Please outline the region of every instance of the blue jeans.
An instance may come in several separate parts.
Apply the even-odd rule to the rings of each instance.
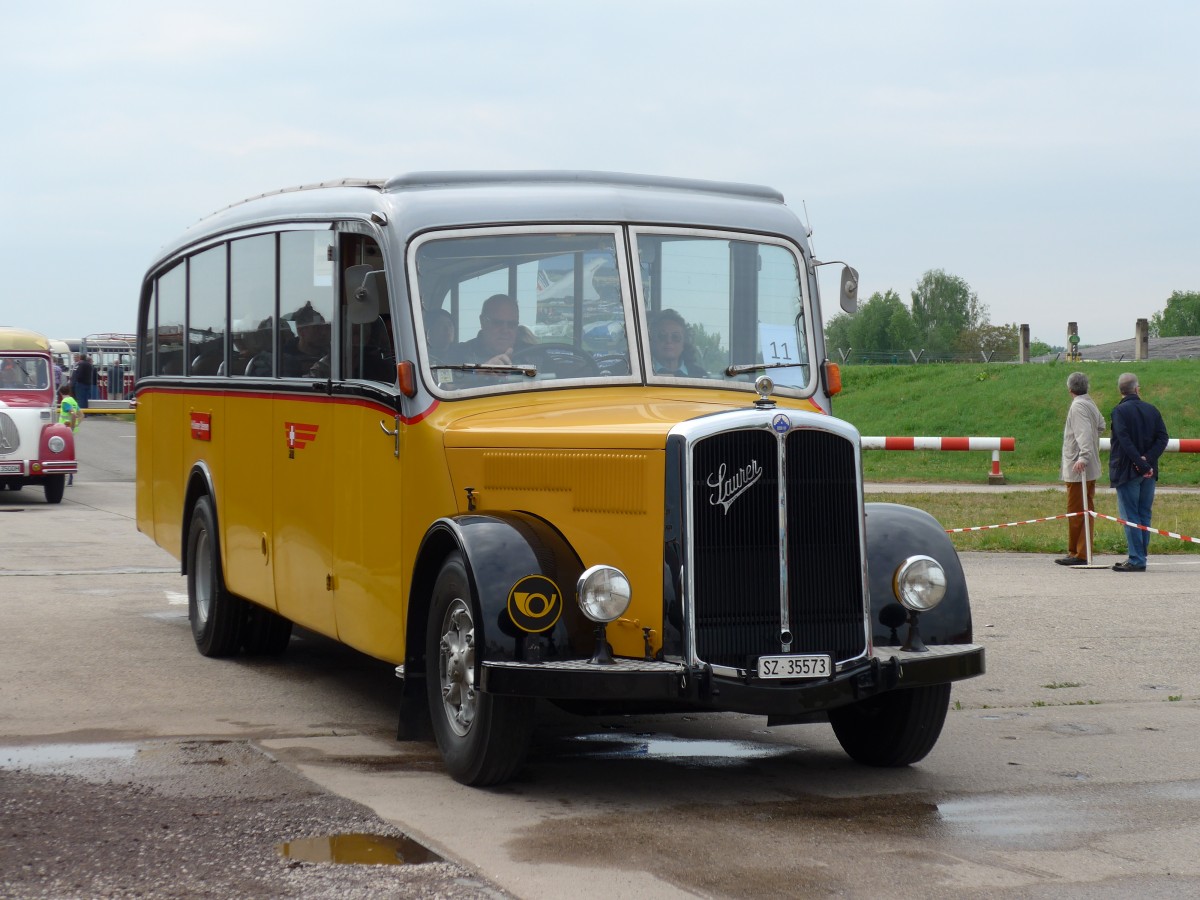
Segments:
[[[1152,508],[1156,485],[1156,479],[1138,477],[1133,480],[1117,486],[1118,514],[1122,520],[1147,526],[1151,526]],[[1129,562],[1133,565],[1146,566],[1150,532],[1131,527],[1125,526]]]

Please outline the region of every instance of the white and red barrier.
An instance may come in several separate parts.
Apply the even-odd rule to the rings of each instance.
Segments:
[[[1164,452],[1200,453],[1200,439],[1169,439]],[[1100,447],[1101,451],[1110,451],[1111,447],[1111,438],[1100,438]]]
[[[1000,467],[1000,451],[1015,451],[1015,438],[1011,437],[889,437],[863,436],[861,440],[862,449],[960,451],[992,451],[992,464],[988,479],[988,484],[1004,484],[1005,480]]]

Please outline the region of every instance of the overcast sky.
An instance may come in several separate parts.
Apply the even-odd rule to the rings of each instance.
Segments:
[[[444,168],[585,168],[770,184],[812,225],[818,256],[849,261],[861,271],[861,298],[893,288],[906,303],[924,271],[939,268],[967,280],[997,324],[1029,323],[1034,338],[1062,345],[1068,321],[1077,321],[1084,344],[1132,337],[1135,320],[1163,309],[1172,290],[1200,290],[1200,77],[1196,72],[1200,5],[1192,2],[874,2],[609,0],[605,3],[364,0],[357,2],[68,2],[6,5],[0,61],[0,324],[23,325],[60,338],[134,330],[140,277],[159,247],[202,216],[241,198],[292,184]],[[836,309],[836,276],[825,281],[827,314]]]

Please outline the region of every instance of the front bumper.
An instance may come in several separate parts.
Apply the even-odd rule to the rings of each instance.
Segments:
[[[504,661],[485,661],[481,668],[481,689],[496,694],[575,700],[657,702],[692,707],[784,717],[799,717],[861,700],[884,691],[952,682],[984,673],[984,648],[974,644],[930,646],[925,652],[904,651],[897,647],[876,647],[871,657],[821,680],[765,681],[750,675],[733,676],[715,673],[707,666],[689,667],[681,663],[620,659],[611,665],[599,665],[586,660],[528,663]]]

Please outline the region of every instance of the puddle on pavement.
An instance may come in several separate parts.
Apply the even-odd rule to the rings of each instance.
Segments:
[[[724,760],[734,763],[752,759],[761,759],[791,754],[800,749],[793,746],[730,740],[717,740],[674,738],[637,734],[590,734],[570,737],[564,749],[572,755],[601,759],[638,758]]]
[[[58,770],[82,766],[99,761],[119,761],[132,762],[138,751],[137,743],[99,743],[95,744],[55,744],[9,747],[0,747],[0,769]]]
[[[434,862],[442,862],[443,858],[421,844],[407,837],[394,837],[366,834],[341,834],[331,836],[307,838],[281,843],[276,848],[280,855],[286,858],[303,862],[322,863],[384,865],[415,865]]]

